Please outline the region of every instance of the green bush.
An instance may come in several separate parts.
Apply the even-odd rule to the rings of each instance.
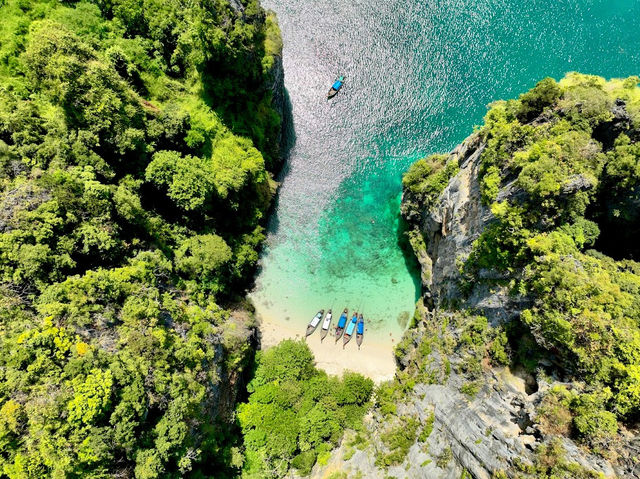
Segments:
[[[613,395],[609,388],[602,388],[594,392],[575,395],[571,400],[570,407],[574,414],[573,424],[579,437],[586,442],[593,446],[598,447],[603,445],[608,446],[607,442],[618,432],[618,423],[615,414],[609,411],[605,410],[606,405]]]
[[[237,415],[244,437],[244,444],[248,460],[245,464],[244,473],[251,477],[264,477],[270,471],[275,471],[278,476],[284,476],[290,467],[298,469],[304,475],[308,474],[315,463],[317,457],[338,444],[345,428],[358,429],[362,427],[362,419],[368,407],[373,387],[372,381],[354,373],[346,373],[342,380],[328,376],[314,367],[313,356],[306,343],[286,340],[277,346],[258,354],[256,374],[248,386],[250,395],[247,403],[239,405]]]
[[[448,155],[432,155],[414,163],[405,174],[403,177],[403,189],[418,197],[421,206],[428,208],[432,207],[440,194],[447,185],[450,179],[456,175],[459,170],[457,161],[453,160],[448,161]]]
[[[376,464],[385,467],[402,463],[406,457],[410,449],[415,443],[419,426],[419,421],[413,417],[405,416],[399,418],[399,422],[381,435],[381,440],[388,450],[387,453],[380,455],[376,458]]]
[[[436,460],[436,466],[442,469],[445,469],[453,458],[453,453],[450,447],[446,447],[438,456]]]
[[[537,447],[534,463],[533,467],[522,467],[524,473],[524,477],[528,478],[569,479],[604,479],[604,474],[595,472],[576,463],[571,463],[566,460],[566,452],[560,439],[555,438],[550,441]]]
[[[418,439],[419,442],[426,442],[433,430],[433,426],[435,419],[435,414],[432,412],[423,426]]]
[[[315,450],[310,450],[301,453],[294,457],[291,462],[291,466],[296,469],[301,476],[308,476],[311,472],[312,469],[315,464],[317,456]]]
[[[559,99],[562,94],[562,90],[555,80],[547,77],[536,84],[534,88],[528,92],[521,95],[519,99],[520,103],[517,115],[520,122],[526,122],[531,120],[542,113],[544,109],[551,106]]]
[[[543,433],[550,435],[560,435],[569,436],[571,429],[573,417],[570,406],[572,395],[564,386],[554,386],[545,394],[541,403],[537,410],[537,416],[536,420],[540,425]]]
[[[211,288],[214,292],[220,289],[219,283],[223,282],[225,270],[223,268],[233,257],[232,250],[221,237],[213,234],[203,235],[192,236],[183,241],[176,251],[175,261],[176,269],[187,278],[197,280],[204,285],[214,284],[217,285]]]

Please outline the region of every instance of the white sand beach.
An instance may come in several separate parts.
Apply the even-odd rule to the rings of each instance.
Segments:
[[[393,348],[400,338],[391,336],[382,339],[374,335],[367,337],[366,332],[360,351],[355,342],[355,338],[342,349],[342,338],[336,345],[332,326],[331,331],[321,344],[320,337],[320,328],[307,338],[307,343],[314,354],[316,359],[316,366],[329,374],[340,375],[347,370],[358,372],[372,379],[377,384],[393,378],[395,371],[395,363],[393,355]],[[276,320],[263,313],[259,315],[262,347],[266,349],[277,344],[284,339],[300,339],[304,337],[304,328],[287,324],[282,320]]]

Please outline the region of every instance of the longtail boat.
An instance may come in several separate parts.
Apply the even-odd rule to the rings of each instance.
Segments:
[[[350,322],[345,331],[343,341],[343,350],[346,345],[351,339],[353,335],[357,323],[358,317],[357,312],[355,312]]]
[[[324,312],[324,310],[320,310],[314,317],[308,325],[307,328],[305,337],[310,335],[315,331],[321,320],[323,316]]]
[[[343,85],[344,80],[344,76],[339,76],[335,81],[329,91],[327,95],[327,100],[331,99],[336,96],[338,92],[339,92]]]
[[[328,333],[331,324],[332,318],[332,311],[330,308],[326,315],[322,326],[321,333],[321,343]]]
[[[356,342],[358,346],[359,350],[363,340],[364,328],[364,321],[362,313],[361,313],[359,317],[359,318],[356,329]]]
[[[335,342],[337,343],[344,331],[348,317],[348,310],[349,309],[345,308],[339,319],[338,323],[335,330]]]

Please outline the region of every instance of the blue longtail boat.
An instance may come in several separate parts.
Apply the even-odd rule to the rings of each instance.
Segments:
[[[364,328],[364,321],[362,313],[361,313],[359,317],[359,318],[356,329],[356,342],[358,346],[359,350],[363,340]]]
[[[339,319],[338,323],[335,330],[335,337],[336,335],[335,343],[339,340],[343,333],[345,328],[348,316],[348,310],[346,307]]]
[[[346,345],[351,339],[353,335],[357,323],[358,317],[358,316],[357,312],[354,312],[354,314],[344,334],[343,343],[343,350]]]
[[[335,81],[329,91],[327,95],[328,100],[334,97],[335,97],[342,87],[344,82],[344,76],[339,76]]]

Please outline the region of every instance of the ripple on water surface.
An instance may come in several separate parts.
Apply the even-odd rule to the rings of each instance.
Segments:
[[[263,0],[263,4],[277,12],[283,33],[286,85],[291,101],[295,140],[273,218],[253,298],[259,314],[301,331],[319,308],[361,308],[370,320],[368,333],[392,348],[389,332],[397,339],[402,328],[399,319],[412,312],[418,291],[417,278],[398,243],[401,173],[415,160],[430,153],[449,150],[471,132],[473,126],[481,123],[488,103],[496,99],[514,97],[545,76],[562,77],[566,71],[576,70],[610,77],[640,74],[640,2],[625,0],[541,0],[526,3],[519,0],[364,1],[294,0]],[[328,103],[325,94],[334,78],[343,73],[347,78],[342,92]]]

